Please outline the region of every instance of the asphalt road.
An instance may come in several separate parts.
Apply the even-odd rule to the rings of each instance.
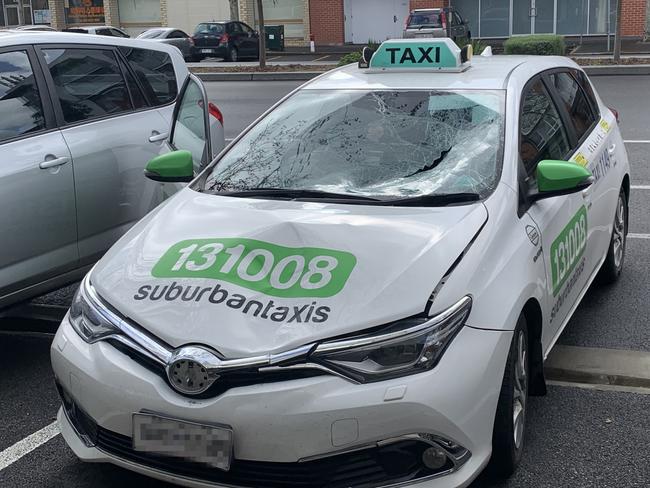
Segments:
[[[481,479],[472,488],[649,486],[650,482],[650,465],[647,458],[647,449],[650,444],[650,417],[647,413],[650,397],[643,394],[552,386],[545,398],[531,398],[527,436],[527,446],[520,469],[507,483],[489,484]],[[618,284],[607,288],[594,287],[588,294],[560,339],[561,344],[624,349],[650,350],[650,331],[648,313],[650,282],[650,239],[630,238],[628,244],[625,272]],[[0,334],[0,458],[3,450],[52,422],[59,404],[49,364],[50,337]],[[167,486],[111,466],[83,464],[77,461],[61,438],[57,436],[0,472],[0,487],[107,487],[121,486],[159,487]],[[207,83],[208,93],[224,112],[227,138],[232,138],[277,100],[297,86],[299,82],[238,82],[234,83]],[[650,84],[650,76],[619,78],[601,77],[593,79],[604,101],[621,112],[623,138],[634,141],[650,140],[650,126],[647,121],[650,105],[647,89]],[[633,186],[650,186],[650,143],[631,142],[626,144],[633,171]],[[630,232],[634,234],[650,233],[647,216],[650,205],[650,190],[635,187],[632,192]],[[45,299],[59,303],[68,301],[72,288]]]

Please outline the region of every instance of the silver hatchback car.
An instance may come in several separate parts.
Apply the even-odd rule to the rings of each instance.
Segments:
[[[471,39],[471,34],[468,22],[462,18],[458,12],[452,7],[446,7],[444,8],[416,9],[411,11],[406,23],[405,29],[403,33],[403,38],[440,37],[448,37],[455,41],[466,39]]]
[[[190,75],[179,50],[169,45],[135,40],[54,32],[24,33],[7,31],[0,33],[0,242],[0,309],[79,279],[102,254],[137,221],[179,188],[145,178],[144,170],[149,160],[171,149],[190,149],[197,172],[224,147],[222,115],[208,100],[201,82]]]

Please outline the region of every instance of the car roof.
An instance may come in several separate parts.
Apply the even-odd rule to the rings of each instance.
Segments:
[[[162,43],[153,43],[147,40],[126,38],[88,34],[81,35],[73,32],[56,32],[42,31],[38,32],[24,31],[0,31],[0,47],[10,47],[14,45],[35,44],[70,44],[109,45],[131,47],[137,47],[146,49],[164,51],[169,53],[179,51],[176,47]]]
[[[477,56],[473,57],[469,68],[462,72],[435,70],[426,71],[401,69],[381,71],[358,67],[355,63],[328,72],[316,78],[302,88],[305,89],[433,89],[505,89],[509,78],[516,68],[523,67],[539,72],[558,67],[577,68],[577,64],[568,58],[556,56],[532,56],[497,55],[493,56]]]

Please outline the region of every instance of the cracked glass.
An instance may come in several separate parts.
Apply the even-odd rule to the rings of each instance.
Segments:
[[[209,191],[236,191],[265,188],[312,190],[377,197],[409,198],[427,195],[471,192],[485,196],[493,190],[500,174],[503,138],[505,92],[496,90],[434,91],[406,90],[397,91],[343,90],[303,90],[293,95],[259,122],[216,162],[206,180],[205,189]]]

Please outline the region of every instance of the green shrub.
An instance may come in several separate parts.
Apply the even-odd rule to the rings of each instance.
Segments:
[[[564,37],[557,35],[531,35],[529,36],[513,37],[507,40],[504,44],[504,50],[505,54],[549,55],[565,55],[565,48]]]
[[[461,40],[457,41],[458,47],[462,49],[464,47],[468,44],[472,44],[473,54],[476,55],[480,55],[482,51],[485,47],[481,42],[481,41],[477,39],[472,39],[470,42],[466,37]]]
[[[341,66],[353,63],[357,63],[362,59],[361,56],[362,56],[361,52],[350,52],[352,53],[345,54],[339,61],[337,66]]]

